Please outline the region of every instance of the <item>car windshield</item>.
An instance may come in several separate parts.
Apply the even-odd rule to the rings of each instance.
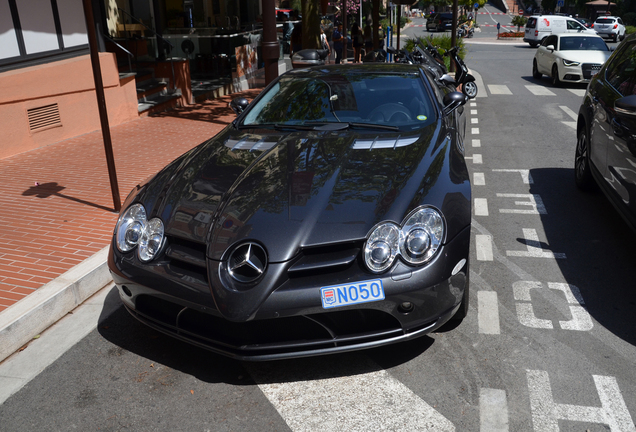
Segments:
[[[615,22],[614,21],[613,19],[601,18],[602,19],[598,19],[597,18],[596,23],[606,24],[610,24]]]
[[[434,120],[436,112],[419,73],[402,74],[388,73],[331,72],[316,76],[298,76],[291,74],[284,76],[250,108],[241,124],[243,126],[273,125],[278,126],[313,126],[331,123],[378,125],[385,128],[389,126],[401,130],[410,130],[423,127]]]
[[[609,51],[609,50],[606,44],[601,38],[595,36],[593,37],[562,37],[560,40],[560,50],[563,51],[582,50],[605,51]]]

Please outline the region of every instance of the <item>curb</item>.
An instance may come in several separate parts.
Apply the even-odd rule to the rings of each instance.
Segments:
[[[102,288],[112,281],[107,264],[107,260],[109,245],[100,251],[5,310],[0,315],[0,363],[39,334],[78,306]]]

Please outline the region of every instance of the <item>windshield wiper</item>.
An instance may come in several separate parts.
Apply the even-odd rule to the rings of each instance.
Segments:
[[[313,125],[291,124],[275,124],[274,126],[276,130],[283,130],[288,129],[295,130],[308,131],[315,130],[316,126],[317,125]]]
[[[354,127],[370,129],[380,129],[394,131],[400,131],[399,127],[395,126],[388,125],[384,125],[372,123],[366,123],[350,122],[348,127]]]

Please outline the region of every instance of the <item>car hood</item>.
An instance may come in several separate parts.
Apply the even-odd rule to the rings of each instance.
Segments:
[[[602,64],[608,59],[611,54],[611,51],[595,51],[568,50],[564,51],[559,51],[556,55],[560,58],[572,61],[583,63],[597,63]]]
[[[266,129],[241,131],[229,126],[225,131],[176,160],[142,188],[135,201],[144,203],[151,217],[158,216],[164,221],[166,235],[206,244],[208,259],[223,260],[229,247],[247,239],[260,243],[267,251],[270,262],[281,262],[291,259],[303,247],[362,240],[378,221],[390,220],[400,223],[408,212],[422,203],[433,205],[449,215],[457,214],[458,201],[447,196],[459,196],[460,206],[465,208],[463,217],[447,217],[447,238],[451,238],[470,223],[470,186],[464,161],[453,133],[440,120],[413,133],[390,133],[374,131],[356,134],[351,131],[280,132]]]

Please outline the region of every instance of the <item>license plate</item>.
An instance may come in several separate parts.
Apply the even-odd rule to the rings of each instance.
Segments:
[[[370,302],[379,301],[385,298],[382,282],[381,280],[368,280],[359,282],[325,287],[321,287],[321,295],[322,305],[325,309]]]

